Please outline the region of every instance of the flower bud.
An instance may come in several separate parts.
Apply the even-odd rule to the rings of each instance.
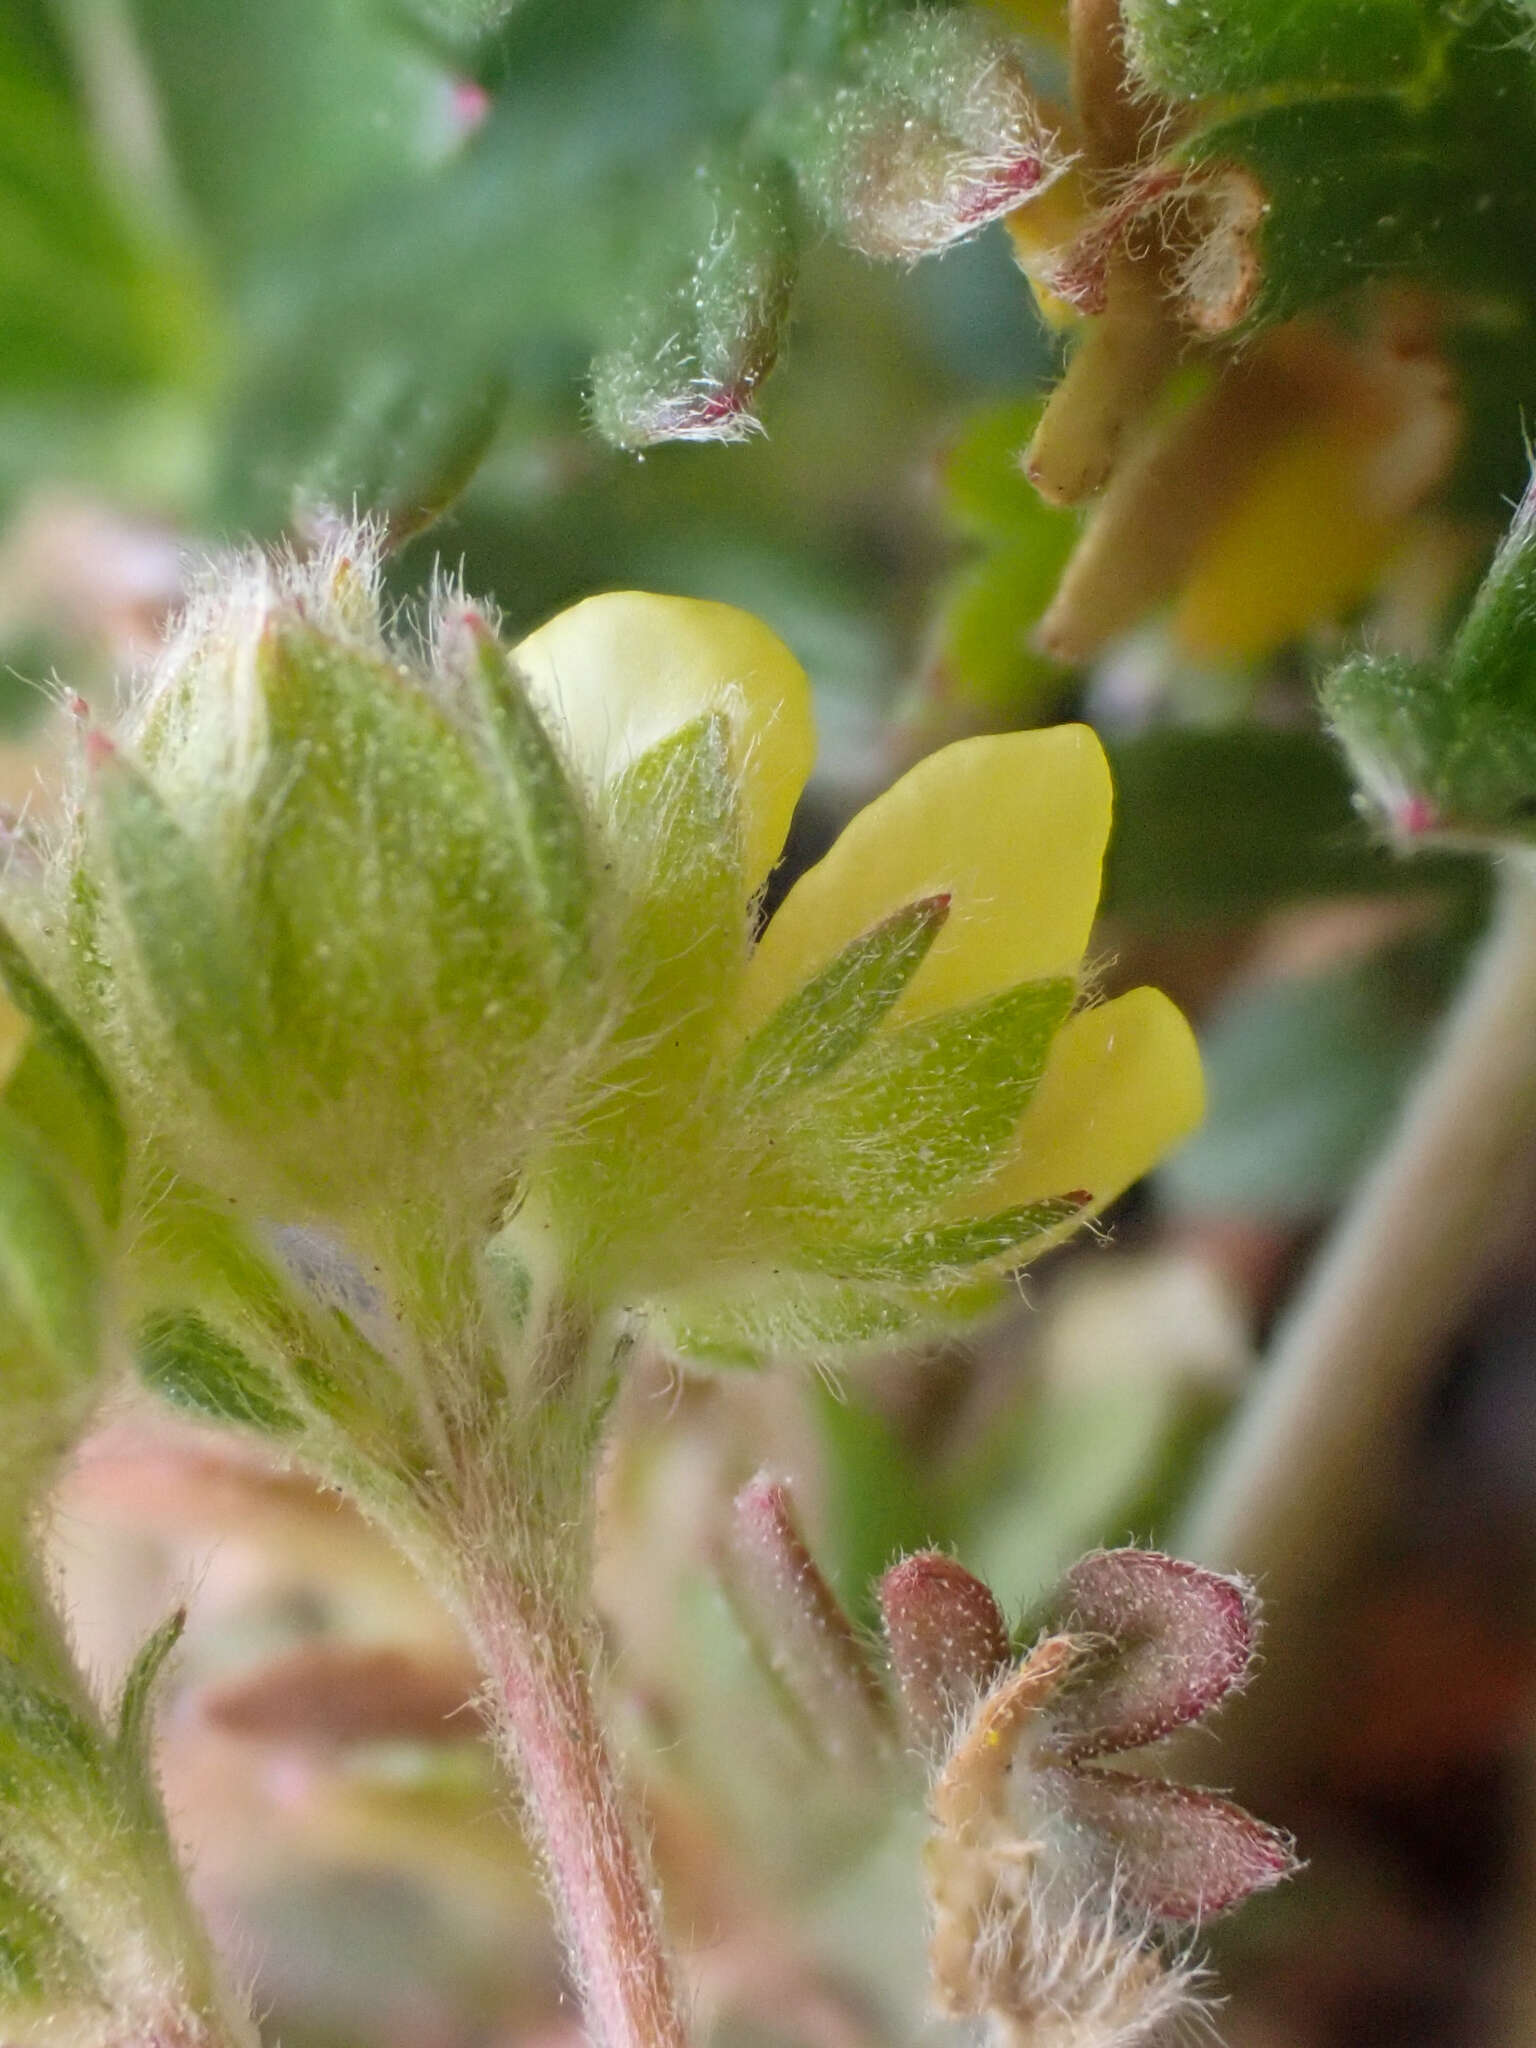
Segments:
[[[442,627],[437,644],[452,674],[431,676],[384,642],[378,623],[377,563],[366,536],[339,536],[310,564],[247,565],[229,588],[204,596],[130,722],[123,747],[96,739],[74,833],[75,969],[104,1042],[134,1077],[133,1095],[155,1128],[176,1135],[212,1187],[264,1185],[323,1213],[343,1213],[409,1192],[483,1200],[511,1169],[543,1091],[582,1033],[570,967],[588,942],[590,879],[584,804],[488,627],[467,614]]]

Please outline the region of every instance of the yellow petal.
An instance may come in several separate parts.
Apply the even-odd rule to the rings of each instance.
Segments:
[[[1204,1097],[1199,1054],[1191,1027],[1174,1004],[1159,991],[1143,987],[1072,1018],[1057,1036],[1044,1076],[1016,1132],[1011,1160],[960,1205],[961,1213],[984,1214],[1083,1189],[1099,1209],[1143,1175],[1197,1125],[1203,1113]]]
[[[514,657],[535,698],[564,725],[576,762],[600,786],[671,733],[705,715],[722,712],[730,723],[732,762],[741,788],[746,878],[755,891],[781,852],[794,807],[812,767],[815,745],[809,691],[804,671],[780,640],[753,615],[722,603],[635,592],[615,592],[588,599],[562,612],[519,644]]]
[[[942,892],[952,897],[948,919],[889,1019],[892,1024],[962,1004],[1030,979],[1077,974],[1095,913],[1113,798],[1109,770],[1096,735],[1084,725],[962,740],[926,758],[852,820],[828,855],[793,886],[753,957],[743,988],[741,1022],[750,1031],[857,937],[906,903]]]

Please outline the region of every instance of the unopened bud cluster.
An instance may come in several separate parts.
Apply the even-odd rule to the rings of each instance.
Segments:
[[[1203,1718],[1247,1678],[1257,1626],[1247,1586],[1163,1554],[1128,1549],[1091,1554],[1068,1571],[1021,1657],[993,1592],[950,1556],[924,1551],[891,1568],[878,1586],[894,1698],[887,1695],[794,1525],[784,1487],[760,1475],[736,1499],[727,1586],[744,1620],[771,1648],[780,1677],[842,1768],[890,1759],[897,1725],[928,1768],[931,1830],[925,1861],[932,1933],[930,1964],[935,2005],[950,2017],[988,2022],[992,2040],[1025,2048],[1133,2048],[1199,2008],[1199,1971],[1180,1932],[1285,1879],[1297,1867],[1289,1838],[1218,1795],[1104,1764]]]

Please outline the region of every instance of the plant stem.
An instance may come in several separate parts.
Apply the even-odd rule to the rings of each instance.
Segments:
[[[1391,1141],[1371,1169],[1278,1331],[1262,1378],[1218,1453],[1177,1539],[1181,1554],[1256,1576],[1275,1621],[1269,1644],[1271,1663],[1296,1636],[1327,1584],[1336,1584],[1369,1528],[1382,1485],[1391,1472],[1394,1433],[1410,1415],[1439,1352],[1476,1285],[1509,1198],[1509,1177],[1536,1134],[1536,873],[1521,854],[1505,857],[1495,917]]]
[[[529,1844],[541,1854],[590,2038],[598,2048],[686,2048],[688,2032],[660,1922],[656,1886],[617,1779],[593,1693],[600,1641],[590,1607],[598,1427],[614,1357],[614,1335],[568,1297],[555,1291],[502,1355],[478,1319],[436,1331],[442,1354],[457,1357],[458,1403],[449,1402],[443,1432],[453,1458],[419,1515],[393,1532],[460,1616],[488,1686],[489,1720],[500,1758],[521,1792]]]
[[[587,1646],[565,1616],[525,1584],[484,1580],[470,1597],[470,1620],[473,1643],[492,1684],[499,1749],[522,1789],[531,1830],[543,1852],[592,2037],[598,2048],[686,2048],[687,2030],[657,1916],[655,1888],[626,1814],[592,1697]]]

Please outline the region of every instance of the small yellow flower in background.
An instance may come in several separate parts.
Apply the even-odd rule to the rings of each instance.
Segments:
[[[1192,1033],[1173,1005],[1150,988],[1084,1009],[1083,963],[1095,913],[1113,800],[1107,763],[1094,733],[1082,726],[964,740],[925,759],[854,819],[825,859],[800,878],[754,944],[754,901],[781,846],[813,755],[808,685],[790,653],[759,623],[721,604],[627,593],[587,600],[527,639],[512,657],[549,724],[563,726],[611,843],[607,858],[627,898],[628,996],[575,1113],[531,1167],[514,1237],[537,1270],[554,1239],[559,1267],[635,1307],[647,1302],[681,1350],[743,1355],[882,1339],[975,1308],[1005,1274],[1113,1199],[1194,1125],[1202,1088]]]

